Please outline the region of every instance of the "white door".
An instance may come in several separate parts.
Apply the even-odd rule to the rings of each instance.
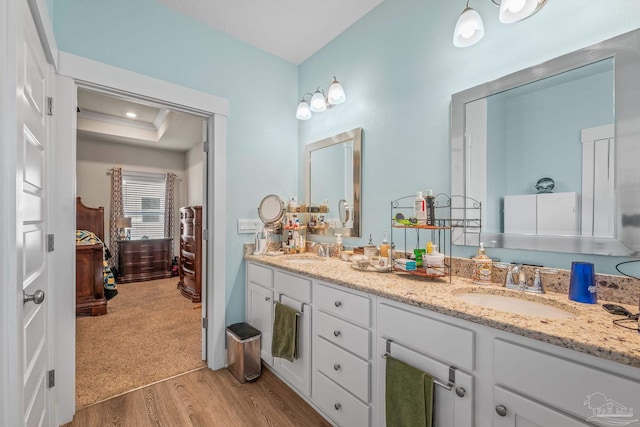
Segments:
[[[47,188],[48,130],[49,117],[47,111],[49,68],[37,31],[28,7],[22,5],[22,33],[18,35],[17,58],[17,111],[18,117],[16,178],[17,182],[16,226],[17,234],[17,279],[20,295],[35,295],[35,301],[24,301],[23,308],[22,368],[24,377],[23,409],[25,426],[52,426],[52,414],[48,384],[48,370],[50,365],[48,308],[49,290],[47,267]]]

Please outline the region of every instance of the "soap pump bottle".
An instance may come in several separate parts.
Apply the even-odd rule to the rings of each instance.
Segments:
[[[482,241],[476,255],[473,259],[474,263],[473,278],[473,283],[480,284],[491,284],[492,262],[491,258],[487,256]]]

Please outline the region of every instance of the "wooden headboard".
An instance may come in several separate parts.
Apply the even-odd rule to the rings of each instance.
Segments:
[[[76,197],[76,229],[81,230],[85,230],[93,232],[100,240],[104,241],[104,207],[92,208],[85,205],[81,202],[81,197]]]

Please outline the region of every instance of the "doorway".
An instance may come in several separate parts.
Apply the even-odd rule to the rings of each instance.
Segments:
[[[70,237],[76,231],[73,215],[75,202],[76,102],[78,88],[83,87],[131,97],[141,101],[149,101],[166,105],[177,110],[205,116],[208,125],[206,139],[209,143],[209,159],[204,167],[207,186],[207,212],[203,221],[210,237],[206,242],[206,264],[208,268],[203,273],[203,288],[202,303],[207,311],[207,319],[202,322],[209,327],[201,331],[206,337],[206,354],[207,366],[211,369],[224,368],[225,276],[225,230],[226,216],[224,206],[226,195],[225,181],[227,101],[222,98],[59,51],[58,77],[56,81],[56,144],[56,163],[64,166],[55,171],[57,184],[53,197],[57,223],[57,234]],[[55,279],[63,285],[54,297],[57,309],[54,320],[56,331],[55,355],[57,362],[56,386],[58,398],[58,423],[70,422],[75,411],[75,354],[69,355],[69,349],[75,349],[74,271],[67,266],[74,265],[74,245],[65,243],[56,248],[55,263],[67,267],[56,270]]]
[[[104,230],[97,230],[111,256],[105,261],[109,264],[103,293],[108,301],[103,301],[99,315],[89,316],[86,309],[78,309],[79,304],[86,305],[85,278],[81,273],[76,276],[76,405],[78,409],[146,385],[205,366],[201,329],[202,317],[206,317],[199,297],[186,299],[175,286],[185,278],[180,276],[180,208],[206,205],[204,174],[203,129],[206,120],[201,116],[175,110],[165,105],[83,87],[78,87],[77,110],[76,194],[82,204],[91,208],[103,207]],[[129,228],[117,230],[118,221],[125,221]],[[113,190],[119,195],[115,206],[111,206]],[[82,238],[93,229],[78,232]],[[76,269],[81,272],[80,260],[77,256]],[[111,184],[117,176],[118,182],[114,188]],[[201,278],[201,268],[196,275]]]

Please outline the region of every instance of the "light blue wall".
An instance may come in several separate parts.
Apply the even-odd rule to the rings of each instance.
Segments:
[[[346,90],[347,102],[328,112],[319,114],[299,125],[300,150],[308,143],[357,127],[363,126],[363,236],[373,235],[376,242],[380,242],[383,230],[389,229],[389,200],[427,188],[448,192],[450,187],[449,108],[451,95],[460,91],[640,27],[640,3],[635,0],[617,0],[614,7],[607,2],[586,2],[578,0],[551,1],[535,17],[508,26],[498,22],[498,9],[489,1],[471,3],[485,20],[485,38],[476,45],[462,50],[452,45],[452,32],[457,19],[465,5],[465,1],[386,0],[299,67],[299,96],[321,84],[326,88],[333,74],[340,80]],[[573,259],[595,262],[597,272],[614,272],[616,258],[494,249],[489,254],[503,259],[569,268]],[[467,257],[475,252],[475,248],[455,247],[454,254]],[[346,244],[365,243],[367,238],[346,240]]]
[[[117,0],[111,1],[89,0],[55,0],[54,25],[57,44],[61,50],[229,99],[227,155],[227,250],[226,257],[227,323],[244,320],[245,297],[244,286],[245,275],[241,244],[254,241],[252,235],[237,235],[237,218],[257,218],[257,206],[264,195],[275,193],[284,198],[297,192],[297,123],[294,115],[297,98],[297,67],[177,13],[151,0]]]

